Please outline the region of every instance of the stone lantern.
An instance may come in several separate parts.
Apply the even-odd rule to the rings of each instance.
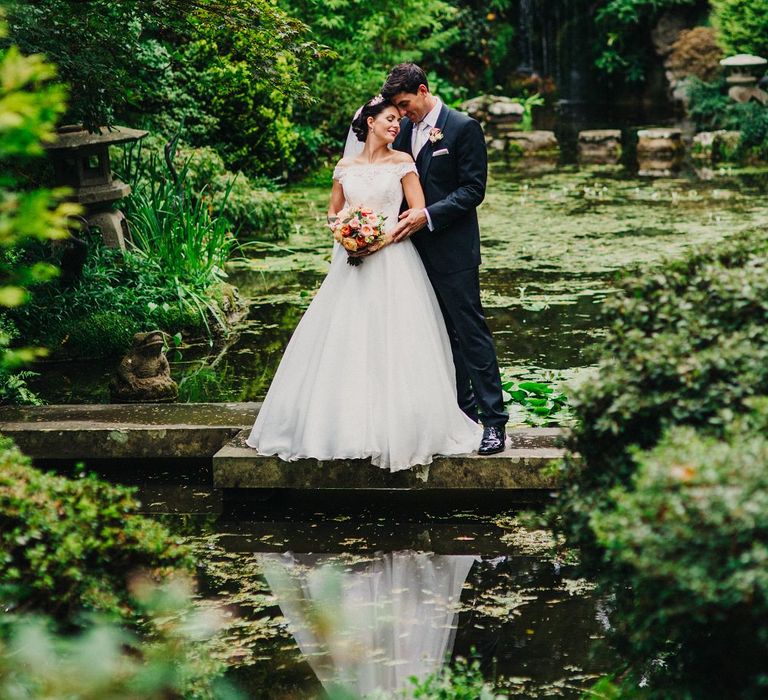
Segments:
[[[109,247],[125,249],[125,241],[128,232],[125,217],[121,211],[112,207],[116,201],[130,194],[130,186],[112,176],[109,158],[109,146],[133,142],[145,137],[148,132],[124,127],[103,128],[103,133],[90,133],[78,125],[61,127],[58,131],[57,140],[44,146],[53,162],[56,184],[74,189],[73,200],[83,205],[86,211],[85,217],[90,225],[100,229],[105,244]]]
[[[758,73],[764,72],[768,60],[762,57],[746,54],[738,54],[720,60],[720,64],[729,70],[726,80],[730,86],[728,94],[734,100],[742,104],[754,99],[764,105],[768,104],[768,93],[757,87]]]

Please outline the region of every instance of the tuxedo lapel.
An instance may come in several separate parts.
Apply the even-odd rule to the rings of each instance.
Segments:
[[[412,142],[413,122],[406,118],[403,119],[405,123],[400,132],[399,137],[399,145],[396,149],[408,153],[413,157],[412,148]]]
[[[416,162],[417,169],[421,180],[424,181],[426,177],[432,158],[432,154],[436,147],[436,145],[439,141],[434,142],[427,140],[417,157]],[[443,104],[439,113],[435,128],[444,131],[449,112],[449,108]]]

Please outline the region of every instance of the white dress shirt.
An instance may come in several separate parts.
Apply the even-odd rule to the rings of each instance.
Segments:
[[[415,160],[428,139],[429,130],[435,127],[437,123],[442,106],[442,101],[436,97],[436,103],[432,110],[418,123],[415,122],[411,137],[412,154]]]

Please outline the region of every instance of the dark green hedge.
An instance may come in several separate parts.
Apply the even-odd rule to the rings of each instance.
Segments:
[[[768,395],[768,242],[758,231],[624,280],[606,309],[609,330],[596,379],[573,398],[579,423],[569,440],[570,453],[563,463],[559,523],[570,544],[580,546],[584,565],[615,602],[613,639],[631,669],[624,681],[633,688],[643,674],[653,679],[642,697],[763,697],[768,676],[768,580],[768,517],[765,506],[768,499],[768,447],[754,398]]]
[[[42,472],[32,467],[29,459],[20,453],[9,438],[0,435],[0,598],[7,611],[44,613],[62,622],[73,622],[81,611],[93,611],[128,620],[134,615],[128,588],[128,578],[140,571],[163,577],[178,569],[190,569],[191,561],[187,548],[177,542],[162,525],[139,515],[132,489],[107,484],[92,476],[72,479]]]

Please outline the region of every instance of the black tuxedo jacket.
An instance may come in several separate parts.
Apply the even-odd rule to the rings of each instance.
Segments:
[[[424,192],[427,206],[434,230],[424,229],[414,234],[412,239],[423,259],[435,272],[448,274],[476,267],[480,264],[480,248],[479,229],[476,208],[484,200],[487,177],[487,156],[485,138],[478,122],[466,115],[443,105],[436,124],[444,137],[436,142],[427,141],[416,158],[416,165]],[[399,135],[393,144],[394,148],[411,154],[413,123],[404,117]]]

